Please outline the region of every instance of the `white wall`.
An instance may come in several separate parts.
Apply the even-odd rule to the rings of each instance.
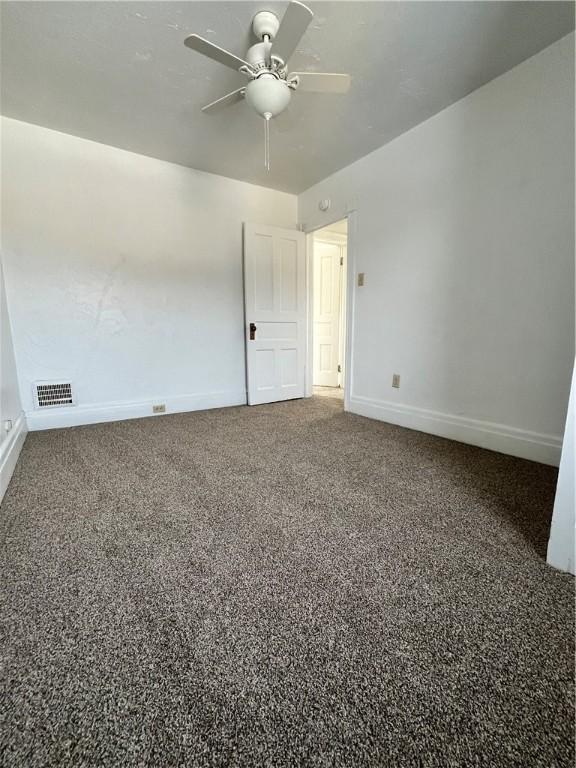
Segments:
[[[26,425],[21,406],[11,330],[9,319],[2,265],[0,261],[0,501],[5,493],[26,435]]]
[[[575,365],[569,402],[555,502],[547,556],[548,563],[559,569],[575,574],[576,502],[576,387],[576,365]]]
[[[151,414],[152,402],[166,403],[168,411],[245,403],[242,264],[242,222],[247,220],[287,227],[295,226],[298,210],[294,196],[196,171],[10,119],[3,119],[2,219],[3,235],[2,247],[23,405],[31,429]],[[32,383],[44,379],[72,380],[78,401],[78,407],[39,413],[33,408]]]
[[[307,231],[357,211],[349,258],[357,261],[351,268],[366,274],[365,287],[355,289],[353,315],[353,364],[350,403],[351,411],[540,461],[558,463],[569,391],[574,342],[574,35],[569,36],[387,145],[304,192],[299,198],[299,218]],[[319,211],[318,201],[331,199],[329,213]],[[401,389],[391,388],[393,372],[401,375]]]

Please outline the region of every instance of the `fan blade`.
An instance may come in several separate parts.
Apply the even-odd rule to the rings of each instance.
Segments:
[[[297,90],[301,91],[331,93],[345,93],[349,90],[351,82],[351,77],[347,74],[304,72],[296,72],[290,74],[287,79],[289,82],[293,77],[298,77],[298,83]]]
[[[291,1],[282,19],[277,33],[272,42],[271,55],[278,57],[285,63],[289,60],[304,33],[313,17],[312,11],[304,5],[296,0]]]
[[[216,61],[237,71],[242,67],[248,67],[251,71],[252,67],[247,62],[213,43],[193,33],[185,39],[184,44],[188,47]]]
[[[222,108],[240,101],[244,99],[245,88],[240,88],[208,104],[202,108],[203,112],[209,113],[215,112]]]

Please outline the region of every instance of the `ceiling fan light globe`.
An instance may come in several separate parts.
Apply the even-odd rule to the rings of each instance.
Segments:
[[[286,109],[291,99],[291,90],[285,82],[273,76],[264,75],[248,83],[246,88],[245,99],[254,110],[262,117],[268,116],[273,118],[278,115]]]

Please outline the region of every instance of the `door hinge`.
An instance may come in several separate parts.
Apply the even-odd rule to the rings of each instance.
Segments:
[[[341,366],[339,363],[337,369],[338,373],[341,373]]]
[[[343,266],[344,260],[343,256],[341,256],[340,259],[340,266]]]

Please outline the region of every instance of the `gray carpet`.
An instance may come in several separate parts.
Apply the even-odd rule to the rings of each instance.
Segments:
[[[0,512],[2,669],[0,757],[2,766],[183,766],[539,766],[553,768],[573,765],[573,579],[546,566],[544,559],[556,474],[554,469],[343,413],[338,399],[319,398],[254,408],[236,408],[30,434]]]

